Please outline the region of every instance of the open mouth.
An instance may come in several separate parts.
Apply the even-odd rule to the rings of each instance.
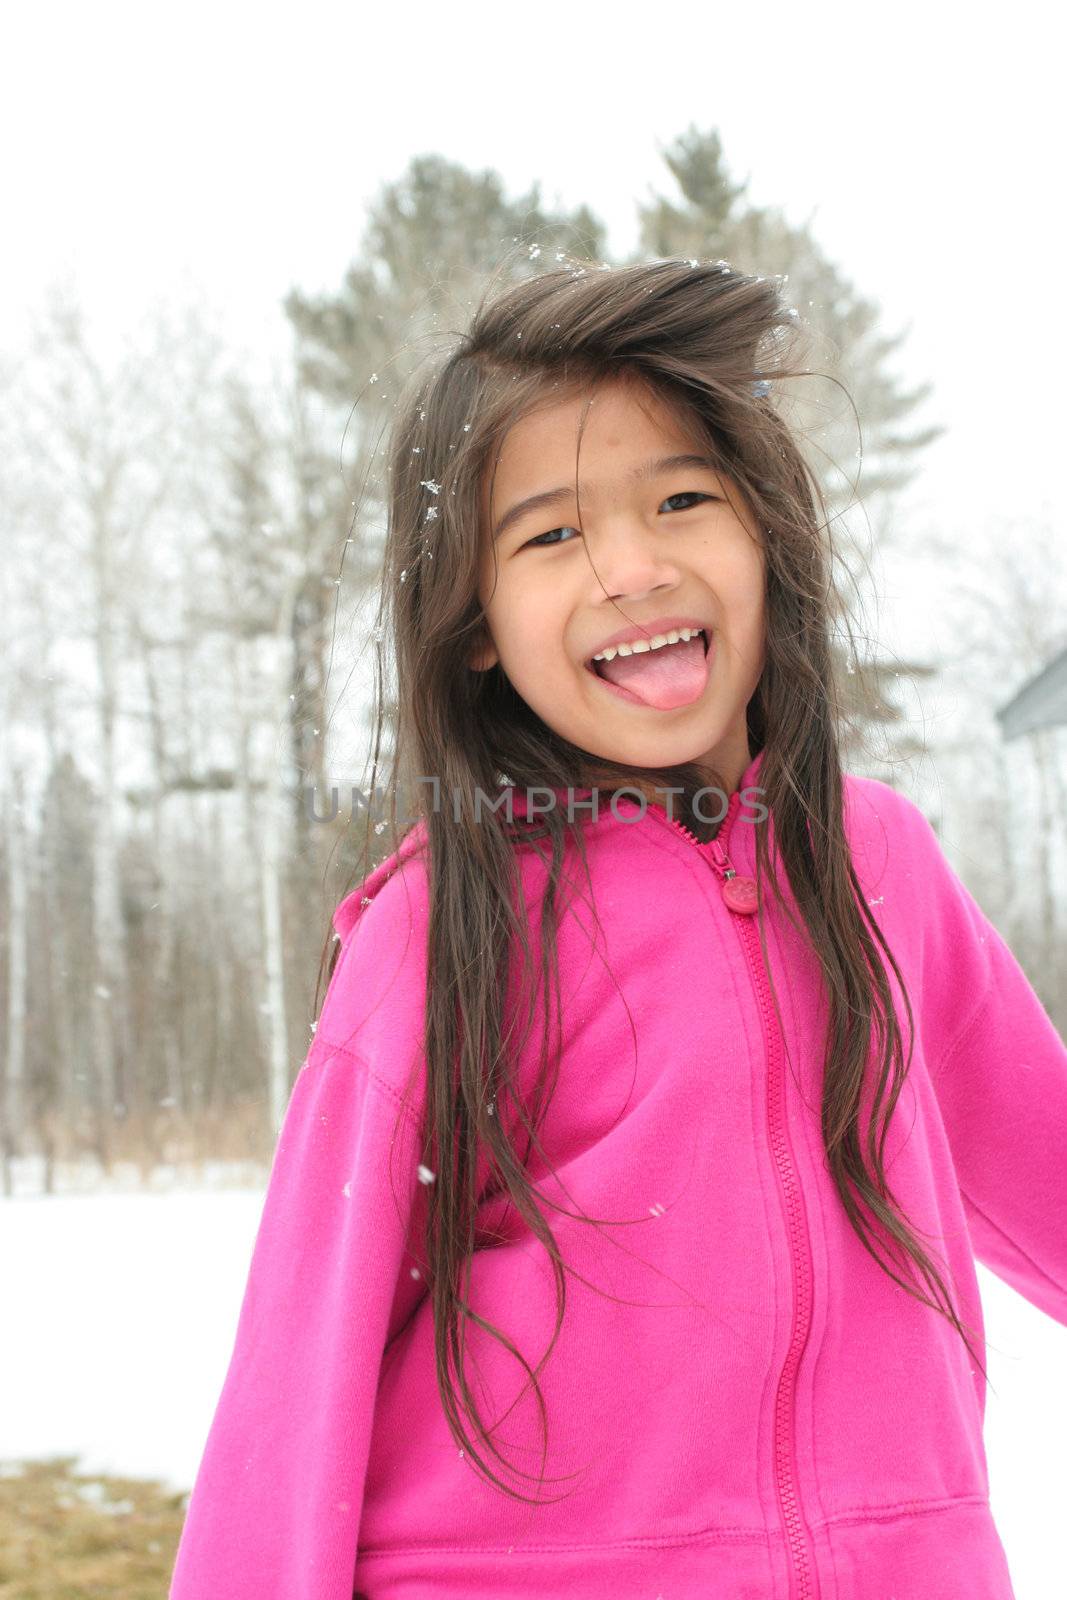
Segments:
[[[585,663],[586,668],[599,678],[604,679],[603,667],[607,664],[603,661],[591,659]],[[709,633],[707,629],[701,629],[699,636],[702,640],[705,659],[709,650]],[[673,648],[669,645],[659,648],[668,650]],[[659,652],[642,652],[642,654],[655,653]]]

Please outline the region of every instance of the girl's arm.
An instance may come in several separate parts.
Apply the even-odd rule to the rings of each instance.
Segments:
[[[1067,1325],[1067,1049],[1013,953],[944,857],[935,832],[920,810],[908,803],[918,829],[912,871],[923,902],[923,1039],[959,1182],[976,1257],[1055,1320]]]
[[[405,1265],[405,1235],[419,1186],[415,1122],[389,1087],[360,1057],[317,1039],[294,1085],[274,1158],[228,1371],[191,1498],[169,1593],[175,1600],[351,1600],[362,1498],[380,1364],[386,1342],[405,1323],[423,1290]]]

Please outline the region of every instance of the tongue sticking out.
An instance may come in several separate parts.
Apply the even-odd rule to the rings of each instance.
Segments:
[[[593,664],[598,674],[643,703],[658,709],[669,709],[690,703],[701,694],[707,682],[708,668],[703,637],[697,636],[689,640],[663,646],[655,650],[623,656]]]

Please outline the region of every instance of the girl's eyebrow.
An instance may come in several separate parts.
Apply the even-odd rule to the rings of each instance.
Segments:
[[[531,512],[571,501],[575,495],[573,485],[541,492],[518,501],[505,512],[496,525],[492,536],[495,543],[512,526]],[[691,453],[682,453],[660,458],[652,458],[632,469],[626,476],[626,481],[649,480],[668,471],[685,467],[699,467],[719,472],[718,464],[709,456]],[[596,500],[597,491],[593,488],[584,491],[586,499]]]

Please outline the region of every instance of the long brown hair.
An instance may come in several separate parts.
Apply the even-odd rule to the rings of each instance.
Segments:
[[[397,410],[388,456],[387,528],[378,619],[372,793],[377,790],[384,718],[383,636],[395,659],[395,735],[387,793],[397,798],[425,821],[429,900],[422,1153],[432,1173],[422,1247],[432,1304],[438,1385],[451,1434],[478,1469],[508,1494],[526,1500],[492,1472],[463,1428],[461,1409],[498,1461],[507,1466],[477,1412],[463,1369],[464,1329],[468,1319],[502,1341],[528,1373],[545,1419],[537,1374],[557,1340],[567,1302],[563,1260],[524,1168],[545,1114],[565,1026],[558,1007],[557,898],[568,839],[588,873],[581,822],[549,809],[522,843],[496,812],[475,809],[476,790],[492,797],[504,777],[517,787],[581,788],[601,779],[681,786],[686,824],[700,834],[691,798],[709,779],[694,763],[656,771],[606,762],[566,742],[529,709],[497,666],[476,672],[467,663],[486,630],[477,585],[485,529],[481,497],[509,429],[538,404],[626,376],[646,386],[697,430],[760,529],[765,547],[766,665],[746,713],[751,751],[761,752],[760,795],[807,938],[819,958],[829,1000],[820,1121],[829,1169],[855,1234],[893,1281],[951,1321],[980,1367],[940,1273],[890,1194],[883,1165],[884,1141],[908,1068],[886,963],[900,985],[911,1035],[913,1018],[901,974],[857,881],[844,830],[840,736],[842,704],[831,641],[833,548],[824,498],[793,434],[760,384],[809,374],[791,360],[802,337],[776,280],[734,272],[726,263],[663,259],[616,268],[575,261],[497,292],[491,284],[453,348],[410,381]],[[550,1254],[557,1288],[557,1328],[537,1370],[466,1299],[460,1271],[474,1255],[476,1208],[490,1190],[504,1195]],[[536,958],[518,885],[515,850],[544,843],[548,870]],[[544,1005],[539,1074],[531,1108],[515,1092],[514,1066],[534,1024],[538,992]],[[517,951],[530,1001],[519,1040],[504,1036],[503,995]],[[935,1300],[897,1275],[874,1248],[876,1228],[919,1269]],[[768,858],[767,828],[756,830],[761,942],[767,885],[794,922]],[[873,1046],[878,1080],[864,1137],[860,1107]],[[361,871],[375,864],[370,812]],[[441,810],[418,779],[432,775],[440,782]],[[521,1154],[510,1135],[520,1125],[527,1141]],[[555,1004],[555,1037],[550,1047],[548,1020]]]

